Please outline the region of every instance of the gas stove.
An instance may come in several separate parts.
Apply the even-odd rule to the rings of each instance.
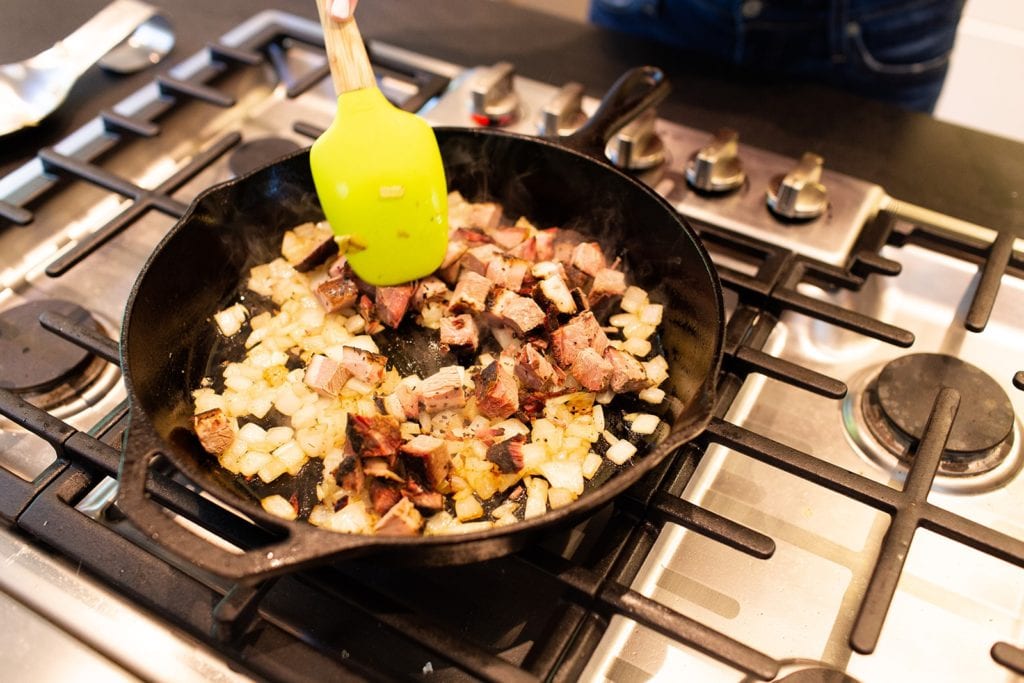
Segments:
[[[3,608],[10,633],[33,634],[34,648],[61,646],[75,672],[163,680],[439,677],[443,679],[676,680],[1021,680],[1024,676],[1024,482],[1020,416],[1024,415],[1024,247],[1010,236],[900,202],[876,184],[837,173],[811,151],[796,160],[744,145],[741,131],[701,131],[645,112],[608,143],[606,157],[653,186],[692,223],[710,251],[727,293],[727,343],[716,416],[706,432],[613,505],[578,527],[515,556],[464,567],[406,568],[351,561],[252,585],[230,585],[150,543],[117,513],[117,455],[129,411],[120,377],[116,341],[128,292],[147,256],[199,191],[308,143],[331,121],[335,103],[317,24],[291,15],[267,11],[242,24],[0,181],[0,498]],[[381,87],[392,101],[438,125],[491,125],[526,134],[565,135],[580,125],[597,105],[580,84],[551,85],[521,78],[508,63],[467,68],[376,42],[370,48]],[[183,524],[215,542],[246,546],[254,536],[245,521],[213,504],[172,469],[155,468],[150,494]],[[42,676],[51,661],[11,661],[26,676]]]

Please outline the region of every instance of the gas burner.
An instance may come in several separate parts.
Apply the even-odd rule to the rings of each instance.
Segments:
[[[266,137],[256,139],[243,143],[236,148],[229,158],[228,165],[233,174],[237,176],[244,175],[300,149],[297,143],[289,139],[278,137]]]
[[[0,356],[5,360],[0,366],[0,387],[14,392],[33,405],[60,414],[56,409],[72,402],[105,375],[104,370],[108,364],[88,351],[60,338],[42,327],[38,320],[41,314],[48,311],[60,314],[79,324],[103,329],[88,311],[70,302],[61,300],[42,300],[28,303],[0,312]]]
[[[941,388],[948,385],[961,393],[960,407],[939,466],[936,487],[966,492],[988,490],[1004,482],[1019,469],[1021,452],[1017,424],[1010,400],[997,382],[978,367],[952,356],[930,353],[919,353],[900,357],[879,368],[868,369],[849,384],[850,391],[843,405],[844,422],[855,443],[875,462],[904,473],[913,459],[913,454],[921,439],[933,404]]]
[[[773,683],[859,683],[857,679],[829,664],[808,659],[793,659],[781,661],[778,675],[773,679]],[[743,683],[754,680],[749,678],[743,680]]]

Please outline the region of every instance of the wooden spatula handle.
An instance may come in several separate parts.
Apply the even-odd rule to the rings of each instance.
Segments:
[[[320,21],[324,32],[325,46],[333,82],[337,93],[341,94],[355,90],[376,86],[376,80],[360,32],[354,19],[340,22],[330,17],[328,6],[331,0],[317,0]]]

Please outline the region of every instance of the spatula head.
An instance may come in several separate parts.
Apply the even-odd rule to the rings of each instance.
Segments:
[[[348,261],[359,278],[375,285],[394,285],[427,276],[441,265],[447,246],[447,188],[443,166],[435,135],[429,124],[418,117],[393,107],[377,88],[364,88],[339,95],[336,119],[313,145],[310,154],[312,176],[324,212],[336,235],[349,237]]]

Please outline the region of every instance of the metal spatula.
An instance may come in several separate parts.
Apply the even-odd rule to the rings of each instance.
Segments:
[[[336,235],[348,238],[347,258],[357,276],[374,285],[393,285],[420,278],[434,271],[441,264],[447,247],[447,188],[441,158],[434,132],[425,121],[390,104],[378,88],[356,21],[337,22],[328,15],[327,0],[317,0],[332,77],[339,98],[335,120],[312,146],[310,156],[312,175],[323,210]]]
[[[39,123],[63,103],[74,84],[85,71],[102,58],[156,13],[155,7],[136,0],[115,0],[71,34],[48,49],[22,62],[0,65],[0,135],[4,135]]]

